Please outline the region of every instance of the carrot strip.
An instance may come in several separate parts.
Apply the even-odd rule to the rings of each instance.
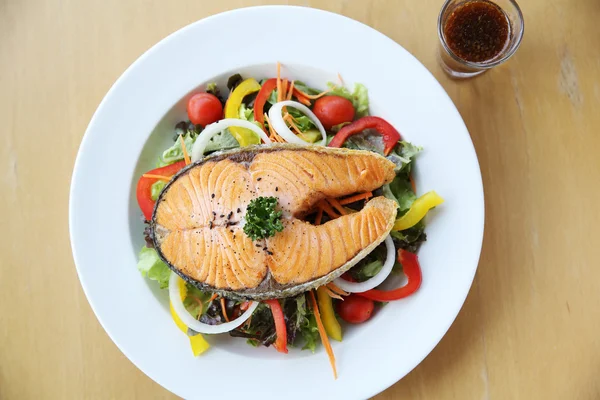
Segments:
[[[294,88],[293,91],[293,95],[296,96],[297,100],[301,103],[307,106],[311,106],[311,104],[310,100],[303,95],[297,88]]]
[[[337,214],[333,209],[329,203],[325,201],[321,201],[319,204],[322,209],[328,214],[330,218],[334,219],[339,217],[340,215]]]
[[[337,76],[341,86],[344,86],[344,82],[340,73],[338,71]]]
[[[327,201],[342,215],[347,215],[348,213],[342,205],[334,198],[328,198]]]
[[[227,323],[228,322],[230,321],[228,316],[227,314],[225,302],[225,298],[223,296],[220,300],[220,302],[222,310],[223,315]]]
[[[217,298],[218,297],[217,293],[213,293],[210,299],[209,298],[209,302],[211,302]]]
[[[320,337],[328,355],[331,366],[334,374],[334,378],[337,379],[337,374],[335,357],[330,343],[326,332],[323,325],[317,303],[313,291],[310,292],[311,301]]]
[[[321,208],[319,208],[317,212],[317,214],[315,220],[315,225],[320,225],[321,223],[322,218],[323,214],[323,209]]]
[[[323,287],[323,288],[326,293],[332,298],[338,299],[343,301],[344,299],[343,297],[335,293],[330,289],[326,286]]]
[[[283,79],[282,82],[282,94],[281,96],[283,102],[287,96],[288,85],[288,81],[287,79]]]
[[[331,87],[326,90],[316,95],[310,95],[298,89],[295,89],[296,91],[304,97],[308,99],[314,100],[324,96],[325,95],[333,90],[336,87]]]
[[[273,128],[269,118],[267,114],[265,112],[264,117],[268,124],[270,134],[270,138],[274,140],[275,141],[282,143],[285,143],[285,140],[279,136]]]
[[[280,74],[281,65],[280,62],[277,62],[277,100],[278,102],[282,101],[282,84]]]
[[[143,174],[142,177],[147,178],[162,180],[168,182],[170,181],[172,177],[159,175],[151,174]]]
[[[307,141],[307,139],[299,128],[294,124],[293,119],[294,119],[290,114],[286,114],[286,117],[284,117],[284,120],[289,123],[291,128],[295,131],[297,135],[301,137],[303,140]]]
[[[184,140],[182,135],[180,134],[179,138],[181,143],[182,150],[185,162],[185,165],[189,165],[191,162],[189,155],[186,148]]]
[[[326,286],[335,293],[340,295],[343,296],[347,296],[351,294],[347,292],[340,288],[332,282],[331,282]]]
[[[292,80],[286,98],[286,100],[291,100],[292,98],[293,93],[294,89],[295,81]]]
[[[413,179],[412,173],[410,174],[409,175],[409,179],[413,192],[416,193],[416,185]]]
[[[339,200],[339,204],[342,205],[350,204],[360,200],[365,199],[365,200],[371,197],[372,197],[372,192],[365,192],[367,193],[363,193],[355,195],[342,199]]]

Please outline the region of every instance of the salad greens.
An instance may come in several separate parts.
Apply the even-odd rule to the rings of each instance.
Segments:
[[[137,267],[140,272],[149,279],[156,281],[159,283],[161,290],[168,287],[170,273],[171,271],[167,265],[160,259],[155,249],[146,247],[143,247],[138,256],[139,257]]]
[[[342,86],[336,86],[333,82],[328,82],[327,85],[328,87],[332,88],[331,94],[346,98],[352,102],[356,112],[356,118],[364,117],[369,114],[369,104],[368,91],[365,85],[359,83],[355,84],[353,92],[351,92],[346,88]]]
[[[397,202],[399,216],[406,213],[416,199],[410,176],[415,158],[423,149],[405,141],[399,141],[386,157],[395,164],[396,177],[392,182],[375,191],[374,195],[382,195]],[[321,340],[316,319],[306,293],[294,297],[279,300],[284,315],[288,344],[314,351]],[[195,318],[206,324],[214,325],[224,323],[228,316],[236,318],[243,313],[244,302],[230,299],[218,299],[212,293],[203,291],[187,283],[187,290],[183,304],[187,311]],[[282,213],[276,209],[278,200],[274,197],[260,197],[250,202],[245,217],[244,232],[254,240],[270,237],[283,230],[281,218]],[[248,321],[241,326],[229,332],[231,336],[246,338],[249,344],[255,346],[269,346],[276,341],[277,335],[273,312],[266,303],[260,303]],[[157,162],[158,167],[170,165],[185,159],[180,136],[189,155],[192,148],[203,127],[182,120],[175,127],[173,144],[162,152]],[[141,249],[137,266],[142,275],[157,282],[162,289],[168,287],[171,270],[160,258],[150,239],[150,225],[145,230],[147,244]],[[348,272],[355,281],[362,282],[371,278],[380,272],[385,262],[387,250],[383,242]],[[353,90],[328,82],[327,86],[332,90],[326,95],[337,95],[350,100],[355,110],[355,119],[369,115],[368,89],[363,84],[355,84]],[[350,136],[343,144],[345,148],[371,151],[384,156],[384,143],[381,134],[370,130]],[[396,246],[414,253],[426,238],[423,220],[411,228],[401,231],[393,231],[391,235]],[[314,123],[302,112],[289,106],[287,110],[306,141],[318,140],[321,136]],[[239,144],[227,129],[211,138],[206,148],[206,153],[238,148]],[[263,128],[262,124],[255,119],[254,106],[257,92],[244,97],[239,108],[239,118],[254,123]],[[215,95],[224,106],[228,95],[223,96],[217,84],[211,83],[206,86],[206,92]],[[155,202],[167,184],[159,179],[151,187],[151,199]],[[309,95],[315,95],[321,92],[300,81],[294,81],[294,87]],[[267,97],[263,112],[268,112],[269,108],[277,102],[278,95],[276,87]],[[240,73],[229,77],[227,88],[231,91],[244,81]],[[328,133],[327,144],[341,128],[351,122],[345,122],[332,127]],[[345,206],[357,210],[363,207],[364,201],[360,200]],[[401,271],[402,265],[396,260],[393,271]],[[188,335],[192,336],[198,334],[188,328]]]

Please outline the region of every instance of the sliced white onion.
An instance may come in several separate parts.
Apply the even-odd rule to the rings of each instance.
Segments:
[[[251,122],[239,119],[230,118],[228,119],[223,119],[214,123],[207,125],[197,138],[192,148],[191,160],[194,162],[202,159],[206,148],[211,138],[225,129],[231,127],[240,127],[250,129],[260,137],[265,143],[270,144],[271,141],[263,130]]]
[[[285,140],[290,143],[305,145],[308,144],[313,144],[302,139],[290,130],[283,119],[282,112],[283,107],[291,107],[303,112],[316,126],[319,130],[322,136],[322,139],[320,145],[325,146],[327,138],[325,130],[319,119],[316,116],[307,106],[295,101],[288,100],[286,101],[282,101],[275,104],[269,109],[269,118],[276,132]]]
[[[211,325],[203,323],[194,318],[186,309],[181,298],[179,281],[182,279],[175,273],[171,272],[169,283],[169,297],[174,310],[184,324],[196,332],[206,334],[218,334],[228,332],[242,325],[252,314],[256,309],[259,303],[255,301],[251,303],[246,311],[241,316],[234,320],[217,325]]]
[[[334,280],[335,285],[347,292],[354,293],[361,293],[372,289],[380,285],[390,274],[393,268],[395,261],[395,247],[391,236],[389,235],[385,240],[387,251],[385,263],[379,273],[371,278],[363,282],[350,282],[340,278]]]

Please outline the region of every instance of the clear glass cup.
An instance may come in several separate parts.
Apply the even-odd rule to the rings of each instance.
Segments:
[[[524,31],[524,22],[522,13],[516,1],[512,0],[499,0],[487,1],[495,4],[502,9],[509,22],[509,38],[507,43],[502,51],[492,59],[481,62],[470,62],[458,57],[450,48],[447,43],[444,32],[444,27],[448,18],[457,7],[471,1],[482,1],[480,0],[446,0],[442,8],[438,18],[438,34],[440,42],[438,53],[438,57],[441,67],[453,78],[468,78],[476,76],[490,69],[507,61],[516,51],[521,43]]]

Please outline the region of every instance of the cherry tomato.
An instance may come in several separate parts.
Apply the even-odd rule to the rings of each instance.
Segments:
[[[351,296],[345,297],[343,301],[338,302],[337,307],[337,311],[340,317],[348,323],[357,324],[367,321],[372,315],[374,308],[374,303],[372,300],[352,294]]]
[[[345,98],[339,96],[335,96],[325,96],[317,99],[313,107],[313,112],[321,122],[326,130],[330,130],[334,126],[346,122],[352,122],[355,115],[355,110],[351,101]]]
[[[223,108],[221,103],[217,97],[209,93],[197,93],[190,98],[187,105],[187,111],[189,119],[193,124],[205,126],[221,119],[223,114]]]

